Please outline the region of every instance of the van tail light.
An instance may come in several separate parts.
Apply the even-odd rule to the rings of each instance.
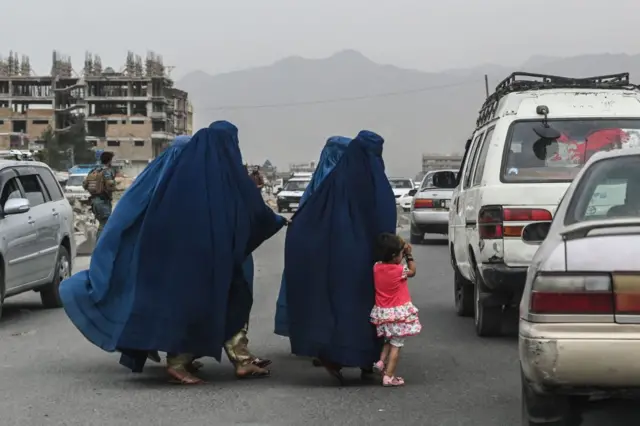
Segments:
[[[614,300],[611,277],[603,274],[585,275],[557,274],[550,275],[546,274],[536,276],[533,283],[529,309],[532,314],[557,315],[614,315]]]
[[[504,222],[546,222],[552,220],[552,214],[548,210],[542,209],[514,208],[503,208],[500,206],[485,206],[480,209],[478,217],[478,224],[479,234],[481,239],[498,239],[506,237],[512,237],[521,238],[525,226],[518,224],[510,224]]]

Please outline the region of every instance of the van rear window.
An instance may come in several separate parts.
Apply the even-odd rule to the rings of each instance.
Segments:
[[[555,182],[571,181],[595,152],[636,147],[640,147],[640,120],[626,119],[617,120],[601,119],[571,119],[569,120],[548,120],[549,125],[562,135],[557,139],[542,139],[534,132],[534,128],[541,125],[542,121],[518,121],[513,123],[510,130],[506,148],[508,153],[502,167],[502,178],[504,182],[548,181]]]

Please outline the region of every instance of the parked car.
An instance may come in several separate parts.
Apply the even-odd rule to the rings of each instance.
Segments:
[[[449,221],[449,238],[456,311],[460,316],[473,316],[476,332],[480,337],[501,335],[504,318],[514,318],[504,312],[516,310],[522,296],[529,266],[539,246],[529,242],[525,229],[551,222],[562,196],[590,156],[599,151],[615,149],[632,144],[640,133],[640,90],[630,85],[628,74],[579,79],[522,73],[515,73],[498,85],[496,92],[487,99],[480,112],[472,138],[467,143],[458,185],[453,195]]]
[[[418,191],[417,189],[411,189],[409,192],[402,196],[397,199],[397,204],[401,207],[403,212],[410,212],[414,197]]]
[[[523,235],[530,244],[542,242],[528,270],[526,285],[520,307],[519,341],[524,425],[555,424],[576,424],[585,402],[592,396],[617,396],[627,391],[640,389],[640,365],[636,357],[640,350],[640,211],[640,149],[634,148],[595,154],[578,175],[560,204],[551,224],[531,224],[524,228]]]
[[[70,174],[64,188],[65,197],[71,202],[75,200],[84,201],[88,200],[90,197],[90,193],[83,188],[83,183],[89,173],[80,173],[78,174]]]
[[[423,242],[426,233],[430,233],[446,235],[448,231],[448,225],[450,202],[456,182],[457,170],[442,170],[440,171],[430,171],[424,176],[419,191],[415,191],[415,195],[412,198],[410,209],[411,213],[410,230],[410,240],[412,244],[419,244]],[[439,188],[434,185],[434,178],[437,180],[439,176],[445,187]],[[445,182],[449,179],[448,184]]]
[[[301,198],[306,188],[309,184],[311,180],[311,176],[304,176],[302,177],[292,177],[284,186],[282,190],[277,193],[277,208],[278,212],[282,212],[286,211],[289,212],[298,208],[300,203]]]
[[[62,307],[58,291],[60,282],[70,276],[76,251],[73,235],[73,211],[51,169],[43,163],[31,161],[27,162],[0,160],[0,316],[3,303],[6,298],[28,291],[39,291],[43,305],[47,308]]]

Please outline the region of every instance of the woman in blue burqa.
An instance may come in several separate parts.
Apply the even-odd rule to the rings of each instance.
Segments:
[[[370,322],[369,315],[375,300],[373,279],[374,243],[380,232],[395,233],[397,214],[394,195],[385,173],[382,151],[384,140],[377,134],[363,130],[348,145],[335,165],[312,192],[294,216],[286,237],[284,278],[287,315],[286,324],[293,354],[317,359],[331,375],[343,382],[342,367],[360,367],[364,373],[370,372],[373,364],[378,359],[382,344]]]
[[[195,358],[209,356],[220,360],[223,347],[234,367],[237,377],[264,377],[270,373],[265,368],[271,361],[257,358],[248,351],[247,326],[253,299],[253,261],[251,253],[286,224],[286,219],[275,214],[264,202],[260,192],[245,171],[240,154],[237,128],[229,122],[221,121],[197,132],[190,140],[178,138],[172,146],[146,168],[121,198],[98,242],[91,260],[90,269],[76,274],[61,284],[60,293],[66,311],[71,320],[89,341],[106,351],[120,351],[122,364],[137,372],[141,372],[148,357],[159,362],[158,352],[167,352],[167,367],[171,376],[182,383],[193,384],[202,382],[193,374],[201,365]]]

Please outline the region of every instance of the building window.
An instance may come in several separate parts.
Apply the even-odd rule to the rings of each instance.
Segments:
[[[115,125],[119,124],[119,120],[108,120],[107,123],[111,125]]]
[[[108,140],[107,142],[107,146],[114,147],[119,147],[120,145],[120,141],[116,140]]]
[[[145,121],[143,120],[131,120],[131,124],[141,125],[145,124]]]
[[[0,125],[4,125],[4,120],[0,120]]]
[[[90,145],[94,147],[98,146],[97,145],[97,140],[91,140],[90,142],[89,140]]]
[[[37,125],[48,125],[49,123],[49,121],[47,120],[34,120],[36,119],[32,120],[32,124]]]
[[[135,141],[134,142],[134,146],[139,147],[144,147],[145,143],[142,139],[142,141],[137,140]]]

